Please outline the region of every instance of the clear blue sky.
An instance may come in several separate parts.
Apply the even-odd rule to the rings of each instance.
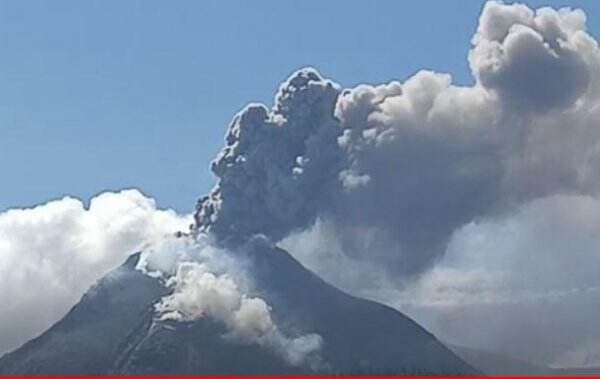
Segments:
[[[172,1],[12,1],[0,1],[0,209],[32,205],[68,194],[85,199],[103,190],[136,187],[156,198],[160,206],[190,212],[198,196],[209,190],[214,181],[207,166],[222,144],[223,135],[231,116],[250,100],[270,103],[277,86],[291,72],[308,64],[345,86],[403,79],[422,67],[451,73],[459,84],[472,82],[465,58],[483,1]],[[529,5],[575,6],[585,8],[591,33],[600,36],[600,2],[566,1],[527,1]]]

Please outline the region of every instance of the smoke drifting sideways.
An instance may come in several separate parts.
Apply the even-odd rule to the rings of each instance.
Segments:
[[[207,233],[215,237],[214,248],[232,252],[249,237],[259,233],[288,249],[305,264],[342,288],[395,305],[413,315],[443,339],[553,364],[594,364],[600,344],[596,287],[597,241],[593,236],[600,223],[587,209],[596,209],[600,186],[600,54],[596,40],[586,32],[586,15],[580,10],[542,8],[534,11],[524,5],[489,2],[484,6],[468,58],[475,82],[472,86],[455,86],[450,75],[422,70],[406,80],[344,90],[309,67],[293,74],[280,88],[272,108],[251,104],[232,119],[223,149],[211,166],[219,181],[211,193],[199,201],[194,218],[197,237]],[[48,325],[48,317],[57,317],[98,274],[115,261],[105,257],[132,252],[140,244],[169,228],[169,233],[184,228],[188,219],[146,204],[138,222],[110,227],[90,221],[81,203],[68,199],[31,210],[11,211],[1,215],[0,263],[3,303],[12,305],[0,315],[0,327],[7,331],[6,348]],[[269,320],[266,302],[246,294],[243,276],[225,273],[198,261],[185,261],[167,276],[174,295],[164,299],[158,310],[164,317],[194,318],[204,311],[223,322],[232,334],[288,346],[310,355],[318,338],[299,340],[283,336]],[[75,278],[72,261],[42,256],[59,250],[61,257],[81,256],[82,267],[93,267],[88,279]],[[54,309],[19,331],[23,316],[42,303]],[[223,299],[212,305],[194,296],[217,288],[223,288]],[[38,295],[55,287],[63,300],[54,303]],[[131,220],[131,214],[112,213],[106,220]],[[24,293],[18,303],[7,295],[11,293]],[[22,214],[35,216],[34,221],[19,221]],[[244,325],[260,325],[250,334]],[[59,207],[56,218],[45,216]],[[107,241],[131,241],[122,245]],[[28,279],[39,284],[27,287]]]
[[[375,286],[358,282],[357,277],[375,278],[374,283],[390,283],[394,288],[407,289],[432,272],[442,262],[451,242],[472,225],[495,225],[559,195],[594,199],[598,198],[600,171],[599,83],[600,57],[597,41],[586,32],[586,14],[580,10],[544,8],[533,10],[524,5],[487,2],[483,9],[468,58],[475,83],[470,86],[455,86],[450,75],[421,70],[408,79],[380,85],[363,85],[345,90],[310,68],[296,72],[281,86],[271,110],[262,105],[250,105],[235,117],[228,130],[225,146],[211,166],[219,181],[210,194],[199,201],[195,217],[197,230],[214,232],[220,244],[227,245],[257,233],[279,242],[315,270],[342,287],[363,293],[376,291]],[[544,350],[541,340],[534,342],[525,357],[554,362],[560,352]],[[339,246],[331,262],[346,262],[357,270],[343,270],[344,264],[320,266],[321,246]],[[575,260],[566,275],[578,276]],[[440,325],[430,327],[444,336],[449,336]],[[498,348],[495,337],[483,347]],[[565,249],[565,258],[573,254]],[[568,319],[561,327],[570,327]]]
[[[597,111],[599,54],[596,41],[585,32],[585,14],[580,11],[541,9],[535,12],[522,5],[507,5],[491,2],[485,5],[469,58],[476,84],[469,87],[452,86],[451,76],[422,70],[402,83],[394,82],[378,86],[364,85],[344,91],[312,69],[300,70],[281,86],[271,110],[261,105],[250,105],[235,117],[226,136],[226,145],[211,166],[219,182],[209,196],[200,199],[195,219],[199,229],[212,231],[223,238],[260,233],[277,240],[313,224],[318,217],[330,221],[343,241],[347,240],[347,254],[360,256],[369,250],[368,259],[381,259],[390,270],[402,275],[418,273],[442,255],[453,231],[470,221],[507,212],[530,200],[557,193],[593,194],[598,190],[597,155],[598,128],[594,127]],[[377,248],[373,250],[357,239],[356,227],[370,229]]]
[[[174,290],[156,305],[157,312],[162,320],[191,321],[206,318],[222,323],[228,331],[222,337],[233,343],[244,344],[257,344],[280,356],[292,365],[308,365],[315,368],[320,364],[319,353],[323,339],[317,334],[306,334],[293,337],[286,336],[275,323],[271,315],[271,308],[262,297],[248,295],[255,289],[251,276],[238,254],[216,247],[210,235],[200,234],[195,238],[166,238],[146,248],[143,253],[138,264],[138,269],[151,276],[158,277]]]

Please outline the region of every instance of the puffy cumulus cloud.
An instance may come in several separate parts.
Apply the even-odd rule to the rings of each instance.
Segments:
[[[317,334],[306,334],[294,337],[287,337],[276,325],[271,315],[271,308],[263,298],[249,295],[252,287],[252,282],[238,256],[235,260],[229,252],[214,246],[207,235],[201,234],[193,238],[174,238],[166,239],[148,247],[142,254],[138,268],[149,275],[163,278],[167,286],[172,288],[172,292],[157,304],[156,308],[162,319],[184,320],[188,321],[209,318],[223,324],[227,330],[224,338],[234,343],[251,344],[258,344],[280,355],[292,365],[308,364],[313,365],[318,363],[318,353],[323,339]]]
[[[0,214],[0,301],[2,308],[0,315],[0,352],[6,352],[42,332],[66,313],[69,309],[94,282],[107,272],[123,262],[127,256],[151,242],[188,227],[192,217],[180,216],[169,210],[157,209],[155,202],[136,190],[126,190],[119,192],[105,192],[91,199],[87,208],[80,200],[68,197],[27,209],[11,209]]]

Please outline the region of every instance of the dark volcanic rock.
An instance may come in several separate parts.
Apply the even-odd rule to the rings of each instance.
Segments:
[[[306,269],[286,252],[263,243],[257,243],[245,250],[252,267],[258,295],[265,298],[272,307],[274,320],[286,334],[317,333],[324,339],[318,365],[294,367],[274,352],[256,345],[240,345],[222,338],[224,330],[220,324],[206,319],[190,322],[163,321],[156,318],[153,306],[168,291],[160,282],[134,269],[140,254],[132,255],[125,264],[99,281],[65,317],[40,336],[0,359],[0,374],[61,374],[183,374],[290,374],[309,373],[344,374],[478,374],[475,370],[459,358],[419,325],[396,310],[374,302],[352,297],[333,287]]]
[[[110,273],[102,279],[86,293],[78,304],[74,306],[66,316],[41,335],[0,359],[0,374],[55,375],[84,374],[94,375],[106,373],[118,356],[121,342],[133,331],[139,328],[140,320],[147,318],[153,303],[165,293],[165,288],[157,281],[134,269],[140,254],[134,254],[120,267]]]

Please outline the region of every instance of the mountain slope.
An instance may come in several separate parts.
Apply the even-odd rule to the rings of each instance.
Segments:
[[[466,362],[478,370],[485,375],[500,376],[598,376],[600,373],[600,367],[571,368],[552,368],[496,353],[450,344],[445,344],[455,353]]]
[[[475,367],[483,373],[487,375],[528,375],[532,376],[545,375],[550,375],[555,374],[551,368],[538,365],[522,360],[495,353],[474,349],[456,345],[447,344],[448,347],[466,362]]]
[[[552,375],[563,376],[591,376],[598,377],[600,374],[600,367],[589,367],[585,368],[561,368],[552,370]]]
[[[0,374],[44,374],[48,375],[87,374],[101,374],[106,372],[106,368],[111,366],[118,352],[119,344],[139,323],[155,300],[164,294],[165,290],[159,282],[134,269],[140,254],[134,254],[120,267],[108,274],[87,292],[78,304],[74,306],[66,316],[41,335],[0,359]]]
[[[278,323],[283,324],[289,321],[286,316],[278,313],[282,310],[294,316],[293,323],[302,326],[304,330],[320,334],[324,341],[322,355],[325,361],[330,363],[342,373],[351,373],[355,371],[370,373],[443,373],[447,374],[474,373],[473,369],[457,357],[432,335],[412,320],[394,309],[378,303],[351,296],[328,284],[312,272],[306,269],[286,252],[277,248],[271,249],[259,246],[248,251],[254,266],[255,279],[264,290],[263,296],[268,299],[273,306],[273,311]]]
[[[255,345],[242,345],[227,341],[221,337],[224,331],[221,325],[206,319],[190,322],[160,321],[155,316],[153,305],[168,292],[159,282],[135,270],[139,255],[133,255],[125,264],[103,279],[61,320],[42,335],[0,359],[0,374],[269,374],[320,373],[351,374],[355,373],[386,374],[471,374],[478,373],[416,323],[392,308],[374,302],[352,297],[329,285],[306,269],[283,250],[263,244],[258,244],[246,250],[258,289],[256,294],[264,297],[273,308],[273,317],[284,332],[301,330],[321,334],[323,341],[319,366],[295,367],[274,353]]]

